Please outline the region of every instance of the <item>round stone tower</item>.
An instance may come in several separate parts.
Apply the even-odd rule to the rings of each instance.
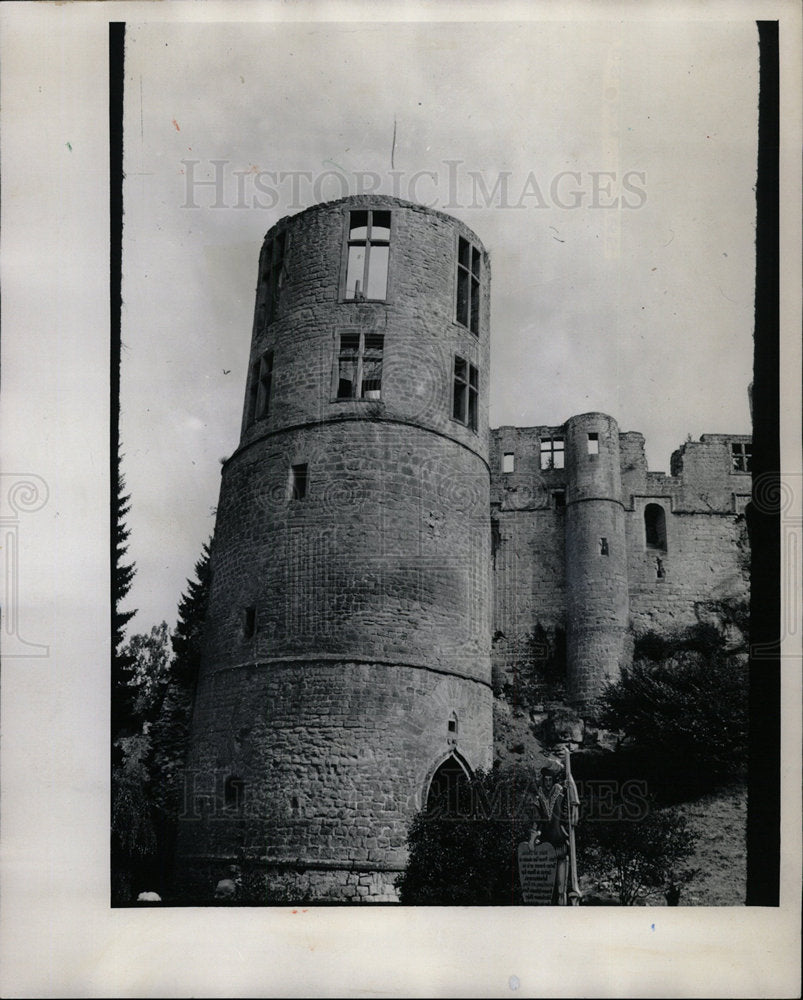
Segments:
[[[392,197],[362,195],[322,204],[281,220],[267,234],[262,247],[241,440],[224,465],[211,562],[212,574],[205,650],[194,711],[185,816],[179,835],[179,879],[196,892],[208,891],[233,863],[266,881],[269,895],[287,898],[394,899],[393,879],[404,866],[407,823],[444,776],[491,765],[492,737],[488,419],[490,277],[488,256],[475,234],[454,218]]]
[[[566,422],[565,461],[567,474],[565,548],[567,619],[567,693],[570,701],[580,706],[594,700],[606,681],[617,678],[627,651],[629,614],[624,508],[621,497],[619,433],[616,421],[603,413],[589,413],[573,417]]]

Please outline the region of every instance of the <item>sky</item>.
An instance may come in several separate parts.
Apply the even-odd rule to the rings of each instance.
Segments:
[[[126,489],[131,498],[129,553],[137,568],[127,606],[139,609],[128,631],[145,631],[163,619],[174,626],[177,602],[214,525],[221,461],[238,446],[260,245],[265,233],[278,219],[319,201],[373,189],[430,205],[462,219],[479,235],[491,257],[491,426],[561,424],[571,415],[598,409],[615,417],[621,430],[644,433],[650,470],[668,471],[671,452],[688,437],[708,433],[751,433],[747,391],[752,368],[758,48],[755,24],[749,21],[578,22],[209,24],[129,23],[127,30],[124,131],[125,160],[120,420]]]

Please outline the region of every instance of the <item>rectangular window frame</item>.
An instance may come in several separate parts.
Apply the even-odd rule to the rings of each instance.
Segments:
[[[752,474],[752,441],[744,442],[735,442],[730,442],[731,473]]]
[[[516,459],[515,452],[503,452],[502,459],[502,473],[507,475],[515,472],[515,464],[516,466],[515,457]]]
[[[263,352],[261,356],[252,363],[250,371],[247,422],[247,428],[255,423],[266,418],[269,414],[273,383],[274,351],[270,349]]]
[[[260,275],[258,292],[257,331],[262,331],[275,320],[285,271],[284,267],[287,255],[288,235],[286,230],[276,234],[272,240],[264,246],[262,259],[260,263]]]
[[[474,433],[478,433],[478,425],[479,417],[478,408],[479,386],[478,368],[466,359],[459,355],[455,355],[454,360],[452,378],[452,397],[451,416],[453,420],[467,427]]]
[[[481,285],[482,281],[482,251],[470,240],[458,233],[456,253],[455,302],[454,314],[455,322],[462,327],[469,330],[475,336],[479,337],[480,321],[482,305]]]
[[[307,498],[309,491],[309,467],[308,463],[291,463],[288,490],[288,499],[293,502],[301,502]]]
[[[385,335],[371,331],[349,329],[337,333],[335,337],[333,366],[330,402],[377,402],[382,400],[385,374]],[[353,378],[351,382],[353,389],[351,394],[343,394],[341,386],[341,366],[348,357],[353,358]],[[346,338],[356,343],[350,352],[345,355],[343,349]],[[366,382],[377,381],[378,376],[379,387],[366,388]]]
[[[559,471],[565,469],[565,437],[562,435],[554,435],[540,438],[539,445],[539,466],[541,471]],[[555,460],[559,455],[560,461]],[[558,443],[561,447],[555,447]]]
[[[342,267],[340,296],[341,301],[354,303],[371,302],[381,303],[390,301],[390,291],[392,268],[392,245],[394,241],[394,213],[390,209],[383,207],[352,209],[345,210],[344,219],[343,263]],[[363,266],[363,285],[367,289],[370,280],[371,258],[371,248],[387,248],[388,257],[385,285],[385,295],[381,298],[369,297],[361,290],[360,295],[349,296],[348,291],[349,261],[351,247],[364,246],[366,251]],[[367,212],[366,237],[351,239],[352,223],[352,216],[358,212]],[[374,214],[379,212],[388,214],[389,224],[387,228],[389,232],[388,238],[373,238]]]

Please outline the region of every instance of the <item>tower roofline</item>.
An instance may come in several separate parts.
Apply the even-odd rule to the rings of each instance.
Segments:
[[[403,208],[420,212],[442,219],[452,225],[458,225],[487,256],[487,250],[479,236],[465,223],[457,217],[446,212],[391,195],[377,193],[373,194],[356,194],[310,205],[296,213],[283,216],[266,232],[265,239],[277,229],[292,222],[296,222],[307,214],[323,210],[328,210],[349,205],[358,208],[364,206],[368,208],[377,206]]]

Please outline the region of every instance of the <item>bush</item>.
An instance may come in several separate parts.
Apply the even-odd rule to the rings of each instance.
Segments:
[[[743,658],[726,656],[719,652],[707,654],[687,648],[664,661],[639,660],[623,671],[619,680],[604,691],[600,703],[600,717],[602,724],[631,738],[637,749],[671,767],[682,782],[684,774],[692,785],[713,785],[742,775],[747,761],[748,733],[748,668]]]
[[[622,905],[634,905],[656,895],[665,895],[676,903],[680,886],[694,878],[698,871],[684,867],[683,863],[693,852],[698,836],[688,828],[686,818],[668,810],[652,811],[639,821],[624,818],[605,822],[588,822],[578,826],[578,866],[584,877],[594,879],[601,887],[613,893]]]
[[[519,885],[517,847],[520,842],[528,840],[534,815],[535,773],[518,767],[503,771],[497,768],[487,773],[479,773],[456,789],[451,789],[450,808],[433,808],[419,812],[413,820],[408,835],[409,859],[407,868],[396,880],[401,902],[408,905],[519,905],[523,902]]]

